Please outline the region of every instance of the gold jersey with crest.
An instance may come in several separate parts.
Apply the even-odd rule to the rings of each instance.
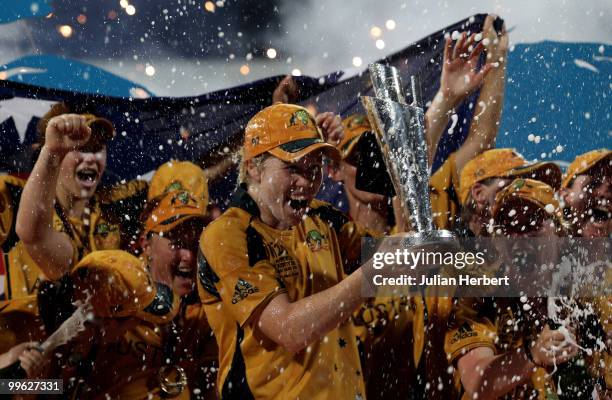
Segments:
[[[201,237],[198,258],[198,271],[200,296],[219,347],[219,362],[218,389],[222,398],[293,399],[365,399],[365,392],[357,345],[356,333],[352,323],[347,321],[301,351],[292,353],[256,331],[251,318],[273,298],[281,293],[286,293],[291,301],[299,300],[334,286],[344,278],[343,258],[359,257],[361,237],[368,234],[330,206],[315,200],[303,222],[289,230],[280,231],[267,226],[258,217],[258,207],[242,186],[236,194],[233,206],[206,228]]]
[[[71,218],[64,215],[60,207],[56,205],[53,217],[53,226],[56,230],[66,233],[72,241],[74,254],[72,261],[74,266],[84,256],[95,250],[129,249],[139,226],[139,214],[146,198],[148,183],[143,181],[130,181],[128,183],[100,189],[96,193],[83,219]],[[40,282],[45,279],[44,274],[31,258],[16,233],[16,216],[24,186],[27,181],[8,175],[0,176],[0,261],[0,266],[4,266],[5,278],[3,299],[20,298],[35,294]]]

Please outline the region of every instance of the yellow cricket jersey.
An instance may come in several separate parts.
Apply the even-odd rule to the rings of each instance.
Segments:
[[[200,295],[209,321],[219,345],[219,364],[218,389],[222,398],[259,399],[364,399],[365,392],[357,345],[356,333],[352,323],[348,321],[298,353],[292,353],[255,331],[251,318],[274,297],[285,292],[293,302],[332,287],[344,278],[343,257],[358,257],[360,252],[360,239],[367,234],[342,214],[325,203],[313,201],[309,213],[302,223],[286,231],[275,230],[261,222],[257,205],[242,186],[236,194],[233,206],[206,228],[201,237],[198,261]]]
[[[487,347],[492,349],[496,355],[521,348],[525,339],[525,328],[516,324],[527,323],[521,314],[520,304],[516,298],[460,298],[457,299],[445,338],[445,349],[451,363],[456,363],[461,356],[478,347]],[[555,393],[544,369],[538,367],[529,381],[516,387],[502,399],[547,399],[547,392]],[[468,399],[465,393],[463,399]]]
[[[452,153],[443,164],[430,178],[430,197],[433,217],[435,226],[439,229],[443,229],[452,230],[455,225],[455,220],[458,215],[460,209],[460,205],[458,197],[459,189],[459,173],[456,168],[455,159],[455,153]]]
[[[72,241],[74,250],[73,266],[85,255],[95,250],[130,249],[130,241],[135,241],[139,226],[139,217],[146,195],[148,184],[143,181],[132,181],[127,183],[106,189],[101,188],[91,201],[89,218],[79,219],[65,217],[60,207],[56,206],[53,218],[53,225],[55,229],[68,235]],[[6,274],[4,286],[4,298],[8,299],[25,297],[34,294],[41,281],[45,279],[44,274],[31,258],[17,236],[15,229],[17,212],[22,192],[26,181],[12,176],[0,176],[0,246]]]
[[[166,347],[173,328],[169,325],[157,325],[149,322],[133,321],[122,321],[117,330],[126,332],[118,337],[109,332],[109,339],[88,350],[96,352],[97,356],[94,360],[92,371],[85,379],[87,390],[80,390],[88,397],[98,399],[112,398],[117,399],[135,399],[140,400],[169,398],[161,389],[160,380],[160,373],[174,382],[179,379],[173,369],[162,370],[168,355]],[[214,374],[205,381],[199,381],[198,368],[216,365],[213,359],[216,346],[205,318],[196,327],[192,325],[190,334],[184,335],[180,333],[173,355],[174,359],[169,365],[183,368],[188,384],[172,399],[190,399],[191,394],[214,394]],[[136,326],[129,326],[131,322]]]
[[[179,300],[164,286],[157,285],[157,294],[145,289],[152,282],[145,267],[137,268],[142,263],[129,253],[121,251],[103,251],[91,253],[77,266],[72,274],[78,288],[86,287],[92,295],[93,314],[105,317],[97,330],[80,338],[79,343],[75,343],[71,350],[71,359],[87,359],[92,366],[89,372],[79,376],[85,382],[75,392],[76,398],[151,399],[167,398],[159,379],[167,378],[172,382],[178,381],[179,375],[174,367],[182,367],[188,382],[172,399],[189,399],[195,389],[201,393],[206,391],[206,382],[197,380],[197,368],[215,365],[216,347],[203,307],[193,300],[198,300],[197,295]],[[92,274],[85,285],[80,279]],[[169,322],[162,322],[161,318],[167,315]],[[99,298],[103,298],[106,305],[100,303]]]

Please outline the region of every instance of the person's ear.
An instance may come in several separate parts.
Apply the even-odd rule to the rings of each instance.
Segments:
[[[259,183],[261,182],[261,168],[254,163],[252,159],[245,161],[245,168],[250,181],[252,182]]]

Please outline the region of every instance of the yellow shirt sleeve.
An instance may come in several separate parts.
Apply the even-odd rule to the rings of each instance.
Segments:
[[[207,297],[213,296],[222,301],[239,325],[243,326],[256,311],[278,294],[286,291],[282,282],[277,277],[275,268],[270,262],[263,246],[257,246],[258,234],[249,224],[248,220],[231,217],[216,221],[205,229],[200,238],[200,253],[198,257],[198,270],[201,294],[203,303],[207,304]]]
[[[454,307],[454,313],[445,336],[445,351],[450,362],[454,362],[463,355],[468,353],[471,350],[478,347],[488,347],[495,351],[496,328],[494,322],[485,317],[479,316],[477,310],[482,300],[470,298],[459,298]]]

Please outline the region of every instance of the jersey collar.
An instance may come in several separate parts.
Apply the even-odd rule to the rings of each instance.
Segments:
[[[236,207],[242,209],[250,214],[255,217],[259,217],[260,213],[259,209],[256,203],[253,199],[248,193],[246,183],[241,183],[238,188],[234,194],[231,202],[229,207]]]

